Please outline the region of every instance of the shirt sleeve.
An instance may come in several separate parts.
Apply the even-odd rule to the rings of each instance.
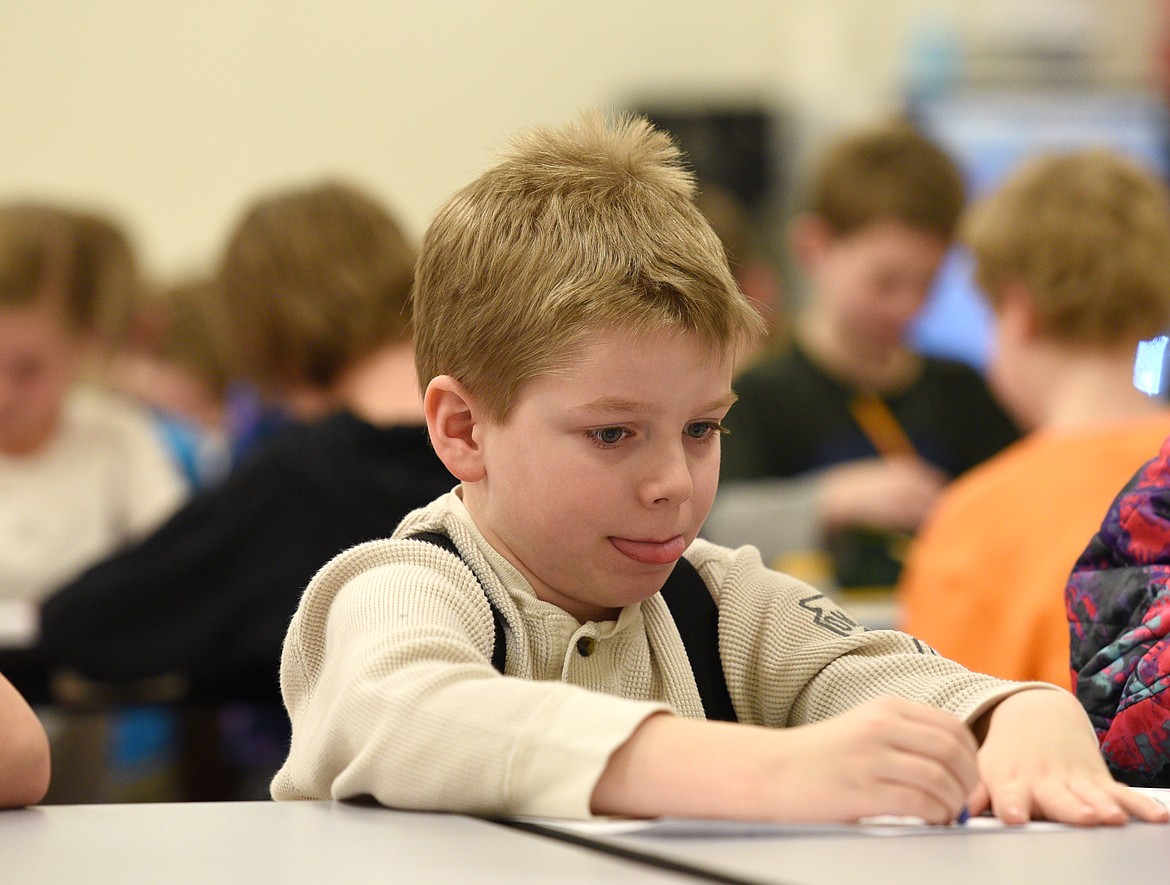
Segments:
[[[1074,672],[1076,693],[1096,729],[1106,761],[1119,779],[1135,785],[1170,786],[1170,539],[1170,440],[1158,456],[1142,468],[1114,502],[1097,533],[1074,567],[1064,596],[1070,625],[1071,664]]]
[[[633,701],[554,681],[536,681],[499,675],[490,664],[493,641],[492,617],[485,595],[461,563],[432,545],[400,540],[363,545],[334,560],[314,579],[291,626],[282,658],[281,686],[293,726],[290,754],[271,785],[274,798],[345,798],[368,795],[386,806],[483,814],[589,817],[593,790],[611,755],[650,714],[670,709],[664,704]]]
[[[1005,696],[1028,687],[1054,688],[1046,684],[1008,682],[966,670],[908,634],[890,630],[867,630],[818,590],[795,579],[764,567],[757,552],[748,546],[731,551],[697,543],[688,554],[720,599],[719,642],[728,686],[740,721],[773,727],[795,726],[828,719],[874,697],[895,695],[945,709],[969,723]]]

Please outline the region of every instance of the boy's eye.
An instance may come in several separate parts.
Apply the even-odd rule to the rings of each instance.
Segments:
[[[726,429],[720,422],[714,421],[699,421],[688,424],[685,429],[686,435],[692,439],[697,440],[704,440],[709,438],[718,433],[727,433]]]
[[[589,435],[597,442],[607,446],[616,445],[627,435],[627,431],[623,428],[619,427],[607,427],[589,431]]]

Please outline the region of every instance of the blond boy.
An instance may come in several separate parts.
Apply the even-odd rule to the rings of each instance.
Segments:
[[[951,241],[965,201],[961,171],[943,149],[907,124],[888,123],[850,131],[832,143],[817,160],[807,188],[804,209],[791,225],[791,246],[808,288],[789,344],[735,379],[740,399],[730,417],[720,493],[704,536],[719,543],[756,545],[770,562],[786,554],[821,551],[831,556],[834,581],[843,586],[886,586],[895,581],[907,535],[914,532],[946,481],[976,465],[1016,438],[1016,431],[975,370],[956,361],[917,354],[908,341],[908,327],[922,307]]]
[[[716,490],[722,422],[734,399],[730,384],[737,349],[759,322],[736,288],[717,240],[694,206],[691,180],[670,140],[641,120],[589,117],[574,126],[527,133],[503,161],[453,197],[438,213],[425,238],[416,279],[417,364],[432,443],[461,485],[406,519],[391,538],[354,548],[328,564],[309,587],[286,639],[280,679],[294,728],[289,757],[271,785],[276,799],[372,796],[386,805],[479,813],[565,816],[670,814],[754,819],[846,820],[889,811],[949,822],[968,800],[979,811],[990,797],[1000,817],[1019,822],[1033,813],[1086,823],[1123,821],[1129,811],[1160,820],[1165,814],[1108,779],[1083,712],[1068,693],[1005,683],[969,673],[901,634],[866,632],[809,587],[764,568],[753,549],[728,550],[695,539]],[[699,686],[710,674],[688,655],[675,618],[659,591],[678,570],[695,570],[718,605],[718,657],[737,722],[707,722]],[[490,661],[501,642],[507,647],[502,676]]]
[[[1009,679],[1045,679],[1067,688],[1070,684],[1069,635],[1063,592],[1071,569],[1118,491],[1170,434],[1170,409],[1163,400],[1150,398],[1133,387],[1133,364],[1137,341],[1162,333],[1170,316],[1170,195],[1159,179],[1133,162],[1104,149],[1041,157],[1022,167],[972,211],[960,234],[974,254],[976,280],[995,313],[997,343],[989,377],[995,390],[1030,435],[948,487],[911,550],[901,587],[906,629],[966,666]]]

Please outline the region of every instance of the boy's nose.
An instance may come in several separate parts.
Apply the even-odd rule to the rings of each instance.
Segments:
[[[682,445],[667,447],[653,457],[651,467],[643,484],[644,496],[649,504],[670,503],[681,503],[691,496],[694,486],[690,465]]]

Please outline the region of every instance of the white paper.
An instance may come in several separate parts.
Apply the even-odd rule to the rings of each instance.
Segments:
[[[610,818],[582,821],[540,818],[518,818],[519,822],[589,838],[601,838],[615,836],[647,836],[669,838],[728,838],[827,835],[895,836],[954,833],[958,830],[1039,832],[1067,830],[1067,825],[1045,822],[1031,822],[1022,826],[1007,826],[994,817],[971,818],[966,824],[933,825],[916,818],[883,817],[852,824],[798,824],[734,821],[691,818],[664,818],[645,820]]]
[[[671,838],[692,838],[831,835],[893,836],[935,834],[953,834],[958,830],[981,832],[1053,832],[1071,829],[1070,825],[1041,821],[1009,826],[991,816],[972,817],[965,824],[933,825],[915,817],[883,816],[864,819],[856,824],[797,824],[750,822],[692,818],[662,818],[654,819],[598,818],[583,821],[547,818],[516,818],[520,822],[589,838],[632,835]],[[1151,797],[1170,808],[1170,789],[1135,788],[1135,791]]]

